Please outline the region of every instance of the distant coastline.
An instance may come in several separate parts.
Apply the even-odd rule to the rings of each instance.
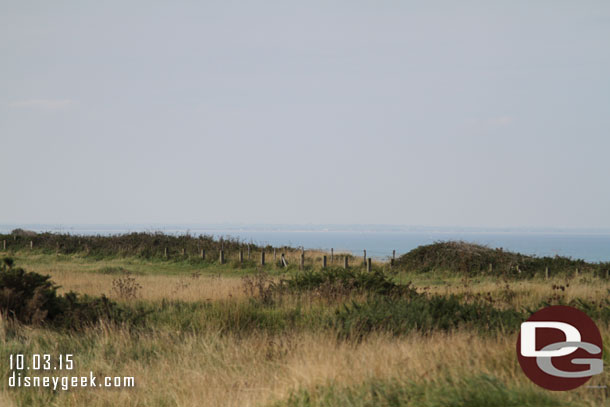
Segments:
[[[403,226],[385,225],[281,225],[259,224],[246,225],[230,224],[122,224],[111,225],[43,224],[0,224],[0,233],[10,233],[12,229],[20,228],[37,232],[65,233],[77,235],[112,235],[139,232],[153,233],[158,232],[171,235],[205,235],[217,238],[230,237],[257,244],[279,246],[303,247],[307,249],[342,250],[358,255],[367,250],[368,255],[377,258],[388,258],[394,249],[399,254],[405,253],[419,246],[441,241],[460,240],[536,256],[564,256],[591,262],[601,262],[610,261],[610,230],[603,229],[484,228]]]

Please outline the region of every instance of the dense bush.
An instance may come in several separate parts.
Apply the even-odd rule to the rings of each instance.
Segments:
[[[402,335],[414,330],[425,332],[436,330],[450,331],[459,327],[468,327],[476,329],[482,332],[511,331],[516,330],[524,319],[524,315],[514,310],[499,310],[487,304],[477,303],[462,303],[457,296],[442,297],[421,295],[411,298],[401,299],[382,297],[374,297],[363,303],[353,302],[336,311],[335,324],[340,337],[358,339],[372,332],[381,331],[389,332],[395,335]]]
[[[26,271],[21,268],[15,267],[12,258],[4,258],[0,271],[0,313],[5,318],[18,321],[25,324],[46,324],[63,328],[76,329],[95,322],[101,319],[111,320],[119,322],[134,319],[137,313],[120,307],[104,296],[96,298],[87,296],[81,296],[72,292],[62,295],[57,294],[57,286],[50,281],[50,276]]]
[[[13,260],[9,258],[4,258],[0,274],[0,313],[6,317],[15,319],[21,322],[37,324],[45,320],[51,320],[61,313],[61,302],[56,293],[57,287],[50,281],[50,277],[41,275],[37,273],[27,272],[21,268],[13,267]]]

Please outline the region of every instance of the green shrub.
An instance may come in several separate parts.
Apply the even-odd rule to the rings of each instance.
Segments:
[[[0,272],[0,313],[6,317],[28,324],[37,324],[47,320],[52,320],[62,312],[61,302],[56,293],[57,287],[50,280],[50,276],[44,276],[37,273],[27,272],[21,268],[13,268],[13,260],[9,258],[4,258],[2,268]]]

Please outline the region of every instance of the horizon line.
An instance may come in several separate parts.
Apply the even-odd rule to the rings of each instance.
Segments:
[[[182,229],[186,232],[193,229],[248,229],[253,230],[257,228],[289,231],[337,231],[375,231],[371,228],[383,231],[401,231],[406,232],[429,231],[448,232],[452,231],[467,232],[529,232],[533,233],[550,232],[559,233],[563,232],[584,233],[610,233],[610,227],[574,227],[552,226],[461,226],[457,225],[441,226],[376,223],[268,223],[260,222],[252,223],[230,222],[201,223],[197,222],[190,223],[180,222],[153,222],[147,223],[143,222],[97,223],[32,222],[25,223],[17,222],[0,223],[0,230],[23,228],[30,228],[48,231],[57,231],[57,229],[84,229],[89,228],[112,229]]]

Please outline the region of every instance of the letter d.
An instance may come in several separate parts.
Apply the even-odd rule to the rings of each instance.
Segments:
[[[521,355],[525,357],[558,357],[567,355],[573,353],[579,347],[575,346],[566,346],[557,350],[544,350],[536,351],[536,328],[551,328],[561,330],[565,335],[565,342],[581,342],[581,337],[580,332],[573,326],[564,322],[546,321],[528,321],[521,324]]]

